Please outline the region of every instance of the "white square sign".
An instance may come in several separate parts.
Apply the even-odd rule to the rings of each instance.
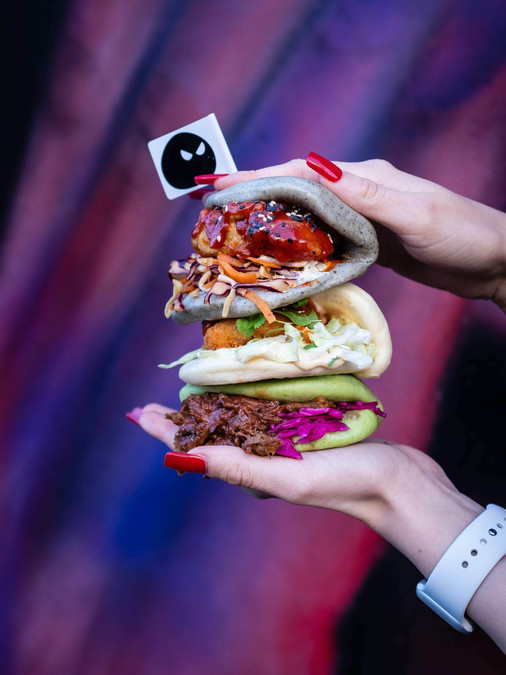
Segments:
[[[226,174],[236,172],[237,169],[215,115],[211,114],[203,118],[153,140],[147,144],[164,190],[168,199],[174,199],[203,187],[194,183],[194,176],[198,175],[220,173]]]

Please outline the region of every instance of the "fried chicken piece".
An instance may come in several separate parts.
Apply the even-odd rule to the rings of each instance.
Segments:
[[[206,257],[211,257],[215,256],[220,252],[233,257],[237,252],[241,250],[244,244],[244,238],[238,233],[236,225],[233,221],[225,227],[221,227],[216,235],[210,239],[209,234],[209,229],[202,226],[195,228],[192,234],[192,245],[195,251],[200,255]],[[203,220],[204,224],[210,219]]]
[[[192,245],[197,253],[205,257],[212,257],[222,253],[241,260],[262,255],[272,256],[281,263],[297,261],[325,261],[330,259],[334,252],[334,240],[337,241],[337,235],[326,231],[321,221],[295,206],[274,202],[255,201],[239,203],[230,202],[224,207],[206,208],[201,211],[198,221],[192,232]]]
[[[271,324],[265,323],[255,330],[252,336],[248,338],[238,330],[236,323],[236,319],[224,319],[222,320],[206,322],[203,327],[204,339],[204,349],[209,350],[214,350],[227,347],[235,348],[246,344],[251,339],[264,337],[268,331],[270,336],[284,334],[283,323],[277,321]]]
[[[284,323],[288,321],[287,317],[274,310],[274,315],[278,320],[270,324],[266,321],[256,328],[251,336],[247,337],[237,329],[237,320],[232,318],[206,322],[203,322],[204,349],[209,350],[214,350],[222,348],[235,348],[244,345],[251,340],[256,338],[271,337],[284,334]],[[281,309],[285,310],[289,310],[301,316],[308,316],[313,310],[320,320],[326,323],[328,319],[310,298],[304,305],[300,306],[289,305]],[[303,326],[300,330],[304,332]]]

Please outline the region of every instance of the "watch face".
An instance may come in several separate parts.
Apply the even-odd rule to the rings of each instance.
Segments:
[[[177,134],[171,138],[164,149],[161,161],[162,173],[169,184],[178,189],[187,189],[195,186],[194,176],[214,173],[216,168],[216,159],[213,149],[205,139],[193,133],[184,132]]]

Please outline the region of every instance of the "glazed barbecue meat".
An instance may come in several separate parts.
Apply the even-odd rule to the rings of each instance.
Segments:
[[[297,261],[327,261],[333,256],[336,236],[332,237],[320,220],[297,207],[275,202],[252,201],[240,203],[231,202],[223,207],[206,208],[201,211],[198,221],[192,233],[192,246],[201,256],[215,256],[220,252],[244,261],[247,257],[265,255],[270,256],[282,263]]]

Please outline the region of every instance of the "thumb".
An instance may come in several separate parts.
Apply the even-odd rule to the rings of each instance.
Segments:
[[[398,193],[371,179],[358,176],[344,171],[341,180],[329,189],[352,208],[367,217],[376,220],[384,220],[386,216],[391,220],[392,203],[394,200],[394,195],[398,195]]]
[[[420,214],[426,203],[426,197],[423,193],[403,192],[389,187],[368,177],[358,175],[342,169],[332,162],[315,153],[310,153],[306,161],[307,165],[317,173],[319,178],[319,183],[332,192],[354,210],[401,235],[411,228],[405,226],[413,223],[416,219],[420,220]]]

